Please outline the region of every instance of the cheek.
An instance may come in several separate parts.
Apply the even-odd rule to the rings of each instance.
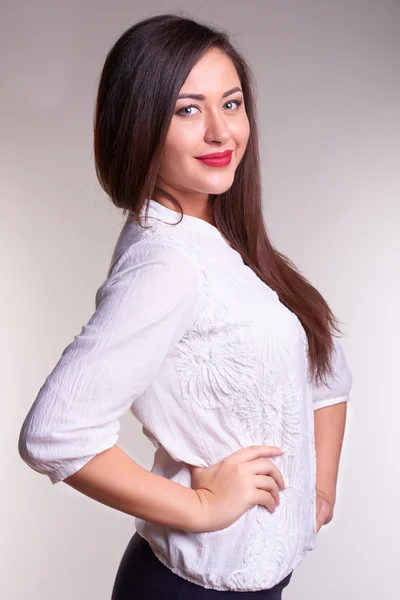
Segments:
[[[237,144],[242,145],[246,145],[249,137],[250,131],[250,125],[247,116],[244,116],[242,119],[238,120],[232,125],[231,132],[232,136],[236,139]]]
[[[192,137],[182,133],[174,137],[170,136],[164,147],[162,158],[161,167],[163,171],[173,171],[177,169],[182,169],[182,166],[188,159],[191,155],[195,155],[195,151]]]
[[[243,122],[241,128],[241,139],[242,143],[246,145],[250,134],[250,124],[248,119],[247,115]]]
[[[159,173],[164,177],[179,181],[186,169],[187,162],[191,155],[195,153],[193,147],[193,141],[188,139],[183,135],[172,138],[171,135],[164,146]]]
[[[176,164],[179,162],[181,153],[183,152],[182,143],[172,138],[170,135],[167,139],[163,149],[161,164],[161,167],[163,171],[170,170]]]
[[[250,133],[250,129],[248,120],[245,121],[239,124],[234,135],[238,148],[237,156],[239,161],[240,161],[244,154],[248,143]]]
[[[199,132],[198,132],[194,122],[180,126],[180,122],[171,125],[167,135],[165,146],[165,153],[174,156],[181,156],[195,153],[195,149],[198,144],[198,140]]]

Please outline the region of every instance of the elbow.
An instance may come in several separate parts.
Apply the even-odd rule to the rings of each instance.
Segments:
[[[29,431],[29,426],[26,418],[19,433],[18,444],[18,452],[20,457],[25,463],[29,464],[34,457],[34,453],[32,453],[33,446],[32,441],[32,437]]]
[[[116,444],[118,437],[118,426],[111,430],[102,428],[74,429],[44,429],[43,424],[39,427],[35,427],[32,421],[26,420],[21,429],[18,442],[18,449],[21,459],[33,470],[48,477],[53,484],[60,482],[76,472],[99,453]]]
[[[49,461],[47,457],[46,459],[48,446],[45,436],[37,430],[34,429],[29,421],[25,421],[21,429],[18,440],[18,453],[23,462],[36,472],[43,474],[47,474],[56,467],[54,461]]]

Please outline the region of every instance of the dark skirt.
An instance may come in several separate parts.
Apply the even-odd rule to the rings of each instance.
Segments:
[[[174,573],[163,564],[156,556],[147,541],[135,531],[122,557],[116,576],[113,588],[111,600],[215,600],[229,597],[242,600],[252,598],[262,600],[282,600],[282,590],[289,584],[293,571],[279,583],[273,587],[266,590],[247,592],[223,591],[208,589],[187,580]]]

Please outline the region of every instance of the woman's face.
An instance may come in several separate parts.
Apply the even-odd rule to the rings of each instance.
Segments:
[[[248,140],[250,129],[239,78],[231,59],[218,49],[210,49],[195,65],[186,80],[179,93],[171,123],[168,132],[157,183],[163,188],[170,192],[179,200],[201,203],[208,200],[208,194],[220,194],[229,189],[233,184],[235,172],[244,154]],[[209,166],[195,157],[226,150],[233,150],[230,163],[224,166]],[[205,99],[179,98],[180,94],[202,95]]]

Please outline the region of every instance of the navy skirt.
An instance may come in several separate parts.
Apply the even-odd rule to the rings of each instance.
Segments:
[[[282,590],[289,584],[293,571],[279,583],[273,587],[266,590],[247,592],[225,591],[208,589],[187,580],[174,573],[163,564],[156,556],[147,541],[136,531],[130,540],[122,558],[116,576],[112,592],[111,600],[215,600],[229,597],[242,600],[252,598],[260,600],[282,600]]]

